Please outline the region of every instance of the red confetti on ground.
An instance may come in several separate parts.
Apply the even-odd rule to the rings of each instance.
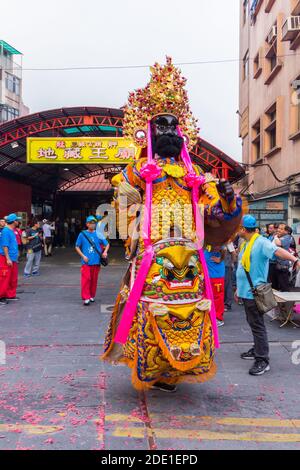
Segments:
[[[30,424],[37,424],[41,422],[42,420],[43,419],[39,416],[38,416],[36,412],[32,411],[33,412],[28,412],[24,414],[21,418],[23,420]]]

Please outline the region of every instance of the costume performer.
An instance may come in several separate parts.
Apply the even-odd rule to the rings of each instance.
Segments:
[[[154,65],[150,82],[146,87],[130,94],[128,103],[124,111],[124,137],[129,137],[143,148],[141,158],[126,167],[122,173],[113,178],[115,189],[115,206],[119,210],[120,222],[124,213],[128,214],[131,232],[126,244],[127,256],[130,261],[130,266],[123,280],[106,337],[103,359],[113,362],[125,362],[132,370],[132,384],[139,390],[154,387],[169,391],[175,390],[176,384],[183,381],[203,382],[213,377],[216,371],[214,360],[215,348],[219,346],[212,289],[202,247],[204,243],[221,245],[226,242],[239,226],[242,212],[242,200],[236,196],[229,182],[216,180],[211,174],[205,174],[198,165],[193,165],[188,151],[196,145],[198,132],[197,124],[190,111],[186,91],[184,87],[186,81],[168,57],[166,66]]]

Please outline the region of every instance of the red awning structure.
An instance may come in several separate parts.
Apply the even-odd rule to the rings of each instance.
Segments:
[[[6,177],[21,181],[37,189],[52,193],[57,191],[76,190],[83,188],[83,183],[86,190],[106,191],[109,186],[109,180],[112,175],[120,171],[122,167],[113,167],[106,165],[70,165],[65,168],[60,165],[32,165],[26,163],[26,137],[76,137],[80,136],[91,137],[99,136],[100,137],[122,137],[123,112],[119,109],[92,107],[73,107],[44,111],[3,123],[0,127],[0,175]],[[228,179],[233,182],[245,176],[244,168],[237,162],[216,147],[200,138],[191,155],[193,161],[201,166],[203,170],[211,172],[218,177]],[[93,183],[88,183],[89,179]]]

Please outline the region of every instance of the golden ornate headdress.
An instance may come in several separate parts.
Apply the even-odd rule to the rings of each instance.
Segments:
[[[145,88],[138,89],[129,94],[128,104],[124,108],[124,117],[123,130],[124,136],[133,139],[139,146],[144,147],[147,145],[147,140],[142,137],[147,135],[147,124],[148,120],[159,114],[166,113],[173,114],[178,118],[179,124],[183,134],[188,138],[188,148],[191,150],[197,142],[198,130],[197,121],[193,116],[189,106],[187,92],[184,88],[187,80],[181,75],[181,71],[172,64],[172,58],[166,57],[166,65],[161,65],[157,63],[151,68],[151,77],[150,81]]]

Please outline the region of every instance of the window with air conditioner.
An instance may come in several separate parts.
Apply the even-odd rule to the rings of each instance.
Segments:
[[[290,120],[290,139],[293,140],[300,138],[300,74],[291,84],[291,97]]]
[[[286,20],[283,25],[282,30],[282,40],[284,41],[288,41],[292,42],[296,39],[299,34],[300,30],[300,16],[291,16],[286,19]]]
[[[265,40],[265,55],[264,53],[265,65],[264,69],[265,71],[265,84],[269,85],[283,66],[283,60],[280,59],[283,53],[283,46],[281,41],[282,37],[281,30],[283,18],[283,14],[279,14],[276,21],[272,26]]]

